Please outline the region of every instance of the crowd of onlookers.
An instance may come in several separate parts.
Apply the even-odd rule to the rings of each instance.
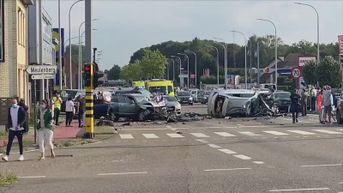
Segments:
[[[337,99],[335,99],[332,89],[329,85],[326,85],[322,88],[318,87],[310,86],[305,89],[297,90],[291,94],[291,110],[293,119],[293,123],[298,122],[298,113],[301,112],[302,116],[306,116],[308,112],[317,112],[319,116],[320,123],[325,124],[327,123],[330,124],[335,120],[335,114],[337,107]]]

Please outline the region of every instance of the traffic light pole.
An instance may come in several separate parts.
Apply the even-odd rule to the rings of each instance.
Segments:
[[[88,138],[93,138],[94,136],[94,127],[93,100],[93,92],[94,86],[93,88],[94,69],[94,65],[92,62],[92,0],[85,0],[85,55],[86,63],[91,66],[90,67],[89,72],[89,77],[87,77],[87,72],[85,72],[86,79],[88,79],[85,86],[86,92],[86,101],[85,99],[86,105],[86,132],[85,137]]]

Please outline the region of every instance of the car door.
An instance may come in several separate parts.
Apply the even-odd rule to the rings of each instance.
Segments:
[[[119,108],[120,114],[127,114],[125,115],[131,114],[135,114],[136,112],[136,104],[134,99],[132,98],[134,97],[126,96],[120,96],[118,100],[119,100]]]

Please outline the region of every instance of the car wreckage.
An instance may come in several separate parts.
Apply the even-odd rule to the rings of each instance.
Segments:
[[[273,106],[273,102],[271,97],[272,93],[270,90],[259,90],[237,89],[222,89],[218,90],[213,90],[209,96],[207,110],[209,115],[213,117],[220,118],[233,115],[254,116],[265,115],[274,116],[278,114],[278,108]]]

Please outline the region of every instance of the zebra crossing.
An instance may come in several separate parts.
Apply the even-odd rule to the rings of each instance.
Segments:
[[[297,136],[314,136],[318,135],[333,136],[343,136],[343,131],[340,129],[314,129],[308,130],[292,129],[287,130],[277,131],[276,130],[272,130],[254,131],[256,132],[248,131],[231,131],[227,132],[221,131],[213,131],[215,132],[210,131],[189,133],[181,133],[183,134],[175,133],[160,133],[162,132],[154,133],[137,133],[133,134],[131,133],[123,134],[119,134],[119,138],[123,140],[130,140],[139,138],[148,139],[155,139],[166,138],[164,137],[170,138],[181,139],[186,137],[201,138],[207,138],[216,137],[226,138],[249,137],[257,138],[262,137],[269,137],[273,136],[278,137],[284,137],[296,135]]]

